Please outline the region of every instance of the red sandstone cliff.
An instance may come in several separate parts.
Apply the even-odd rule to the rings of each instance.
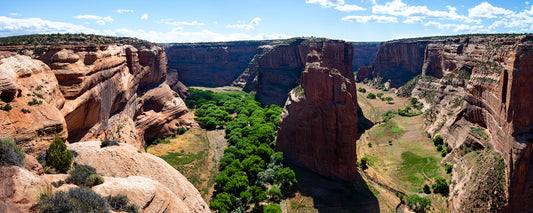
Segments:
[[[165,49],[168,60],[169,75],[174,76],[179,76],[179,81],[188,86],[206,86],[210,87],[225,86],[230,84],[247,68],[249,63],[257,52],[257,48],[265,42],[261,41],[238,41],[236,42],[197,43],[193,44],[165,44]],[[168,83],[172,86],[178,81],[172,81]]]
[[[181,98],[166,83],[166,60],[164,48],[149,43],[135,46],[121,44],[87,45],[69,45],[47,48],[41,54],[34,56],[39,60],[17,55],[2,59],[4,66],[16,67],[1,69],[2,72],[16,73],[15,78],[8,79],[19,91],[12,101],[13,110],[8,112],[0,111],[9,119],[2,123],[3,136],[10,136],[27,148],[34,147],[40,151],[49,144],[41,144],[42,140],[50,142],[48,137],[54,132],[62,133],[65,137],[68,131],[68,142],[74,142],[107,137],[129,143],[141,149],[147,141],[176,132],[179,127],[195,125],[193,120]],[[34,97],[43,104],[27,106]],[[9,85],[3,87],[2,94],[12,93]],[[28,109],[32,113],[24,113],[22,109]],[[41,94],[43,98],[37,97],[33,94]]]
[[[291,163],[305,167],[322,175],[349,181],[354,180],[356,173],[356,145],[355,140],[357,132],[357,105],[355,84],[352,69],[352,45],[341,41],[328,40],[322,42],[311,41],[304,49],[310,49],[305,58],[305,69],[301,74],[301,88],[295,88],[290,92],[281,117],[276,144],[276,150],[283,151],[286,159]],[[285,60],[293,56],[302,56],[287,54]],[[290,60],[294,63],[299,62]]]
[[[503,206],[494,205],[500,210],[510,212],[527,212],[532,206],[530,202],[533,198],[533,171],[529,169],[533,164],[531,160],[533,136],[533,96],[533,87],[530,83],[533,79],[533,37],[529,35],[490,35],[486,36],[468,36],[396,41],[383,43],[373,65],[364,69],[358,73],[358,79],[377,77],[382,77],[384,81],[390,81],[393,87],[399,87],[416,75],[427,75],[437,77],[433,80],[417,80],[418,83],[412,92],[413,96],[423,97],[429,108],[426,114],[428,121],[426,128],[431,135],[441,134],[455,148],[465,145],[477,149],[485,147],[500,153],[507,166],[505,173],[506,193]],[[469,193],[466,186],[476,184],[480,180],[473,178],[465,183],[459,175],[454,173],[452,179],[458,184],[452,184],[453,189],[450,200],[450,209],[454,212],[466,211],[474,206],[465,202]],[[486,140],[469,131],[474,127],[485,129],[490,138]],[[494,206],[484,201],[476,201],[484,204],[475,210],[487,211]],[[453,158],[457,165],[464,167],[462,155],[456,154]],[[463,97],[466,103],[456,110],[453,105],[454,100],[460,103]],[[430,93],[436,94],[431,98],[427,98]],[[403,78],[399,76],[406,76],[410,78]]]

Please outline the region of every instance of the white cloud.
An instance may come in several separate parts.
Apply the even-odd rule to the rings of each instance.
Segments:
[[[14,13],[9,13],[10,16],[20,16],[20,14],[18,13],[12,12]]]
[[[499,27],[510,28],[521,28],[521,31],[529,31],[533,30],[533,4],[529,10],[526,9],[519,13],[514,13],[494,22],[493,24],[489,26],[489,29],[493,30]]]
[[[309,4],[319,4],[323,7],[327,7],[325,8],[331,7],[340,6],[344,5],[344,0],[306,0],[306,3]]]
[[[337,6],[336,5],[335,9],[340,11],[347,12],[358,11],[362,11],[366,9],[356,5],[343,4],[345,5]]]
[[[37,18],[19,19],[2,16],[0,16],[0,37],[29,34],[65,33],[81,33],[105,35],[116,36],[122,36],[135,37],[154,42],[195,42],[218,41],[252,40],[279,39],[292,37],[282,34],[263,34],[265,33],[253,35],[243,33],[227,34],[218,33],[207,30],[205,30],[194,32],[185,32],[182,27],[177,27],[168,32],[164,32],[137,30],[122,29],[101,31],[74,24],[44,20]]]
[[[355,21],[361,23],[397,23],[398,21],[396,17],[386,16],[381,16],[371,15],[369,16],[347,16],[342,18],[343,21],[351,21],[351,22]]]
[[[482,3],[470,9],[468,9],[469,15],[469,17],[474,18],[498,18],[514,14],[514,12],[513,11],[502,8],[492,6],[490,3],[486,2],[482,2]]]
[[[143,20],[147,20],[148,18],[148,14],[145,13],[142,17],[141,15],[141,19]]]
[[[0,16],[0,37],[7,36],[27,34],[59,33],[100,33],[93,29],[87,28],[83,26],[68,23],[48,21],[37,18],[18,19]]]
[[[100,25],[105,25],[107,21],[107,23],[111,23],[115,20],[110,17],[111,16],[104,17],[93,15],[77,15],[79,16],[74,16],[74,18],[79,19],[90,19],[98,21],[96,23]]]
[[[344,0],[306,0],[306,3],[309,4],[318,4],[325,8],[329,8],[332,7],[337,10],[340,11],[344,12],[361,11],[365,10],[366,9],[356,5],[345,4]]]
[[[250,21],[250,24],[255,25],[260,24],[258,23],[262,20],[258,17],[255,18]]]
[[[116,12],[121,14],[128,13],[132,13],[135,11],[128,9],[117,9]]]
[[[450,29],[454,31],[452,32],[473,32],[477,33],[484,32],[490,32],[482,25],[476,25],[456,24],[444,24],[432,21],[425,23],[424,26],[432,26],[436,27],[440,29]]]
[[[407,19],[401,23],[406,23],[411,24],[416,23],[420,23],[422,22],[422,18],[421,17],[417,17],[411,16],[413,17],[407,17]]]
[[[238,29],[253,30],[255,25],[258,25],[261,20],[261,19],[257,17],[253,19],[248,23],[250,24],[238,24],[226,25],[225,27],[227,28]]]
[[[377,4],[372,7],[372,12],[376,14],[384,14],[396,16],[412,17],[431,18],[441,19],[462,21],[470,23],[475,22],[479,23],[479,20],[472,19],[463,15],[457,14],[455,7],[450,6],[446,6],[448,11],[431,10],[424,6],[411,6],[406,4],[400,0],[393,0],[392,2],[388,2],[383,5],[377,5]]]
[[[196,26],[201,26],[205,25],[204,23],[196,21],[189,22],[183,21],[177,22],[179,21],[172,21],[168,19],[166,20],[161,20],[165,23],[171,25],[177,26],[181,25]]]

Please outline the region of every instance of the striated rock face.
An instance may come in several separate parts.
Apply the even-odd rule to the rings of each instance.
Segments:
[[[533,136],[533,111],[531,111],[533,88],[530,83],[533,77],[533,37],[529,35],[491,36],[469,36],[386,42],[382,44],[374,64],[358,74],[358,79],[365,77],[382,77],[384,81],[390,81],[394,87],[404,85],[406,79],[396,79],[399,75],[408,76],[423,75],[437,77],[417,85],[412,94],[419,97],[434,93],[433,98],[426,98],[429,105],[427,129],[430,134],[441,134],[455,148],[464,145],[477,149],[488,148],[501,154],[506,164],[505,179],[507,191],[506,195],[507,203],[496,208],[509,212],[524,212],[533,207],[529,204],[533,195],[533,171],[528,169],[533,165],[531,160]],[[471,193],[461,191],[463,187],[456,187],[451,194],[451,211],[465,210],[458,204],[466,198],[460,196]],[[465,99],[462,110],[450,117],[446,108],[454,107],[453,102],[461,103]],[[489,136],[488,140],[469,131],[474,127],[480,127]],[[462,155],[455,155],[455,162],[463,162]],[[454,180],[461,181],[459,177],[454,173]],[[479,180],[473,179],[470,184],[477,184]],[[454,100],[448,99],[453,96]]]
[[[27,56],[14,55],[0,60],[0,95],[1,97],[0,106],[4,106],[8,104],[13,108],[9,111],[0,110],[0,135],[3,137],[11,137],[30,154],[42,152],[47,148],[53,139],[52,134],[58,133],[65,138],[67,137],[67,125],[64,118],[61,113],[56,107],[64,104],[64,99],[53,73],[47,65],[40,61],[32,59]]]
[[[286,159],[291,163],[308,168],[322,175],[349,181],[355,180],[356,174],[356,154],[357,112],[356,88],[352,68],[352,45],[344,42],[327,40],[323,42],[311,42],[308,47],[310,51],[306,56],[305,70],[301,74],[301,88],[295,88],[290,93],[281,116],[276,145],[276,150],[283,151]]]
[[[371,65],[374,61],[378,52],[380,43],[378,42],[350,42],[353,46],[353,71],[358,71],[359,68],[365,67]]]
[[[210,87],[225,86],[230,84],[247,68],[249,63],[256,53],[258,47],[264,43],[263,41],[240,41],[238,42],[202,43],[192,44],[170,44],[166,45],[166,53],[168,60],[169,75],[175,75],[171,73],[177,73],[181,82],[188,86],[205,86]],[[172,81],[168,83],[172,86],[176,83]]]
[[[147,203],[146,199],[153,199],[159,203],[150,204],[150,208],[158,208],[172,207],[172,209],[184,206],[190,211],[183,212],[209,212],[209,208],[196,188],[180,173],[162,159],[147,153],[140,153],[135,147],[125,144],[101,148],[99,141],[71,143],[68,148],[77,152],[78,156],[75,158],[74,163],[91,166],[95,168],[97,173],[103,176],[121,178],[125,180],[114,179],[109,183],[98,188],[99,192],[113,194],[122,191],[137,195],[136,189],[143,189],[147,194],[134,198],[140,203]],[[133,178],[129,176],[138,176],[153,180],[143,185],[139,183],[140,178]],[[173,203],[169,203],[173,200],[180,200],[181,202]],[[163,198],[168,195],[168,200]],[[146,205],[140,207],[147,208]]]
[[[178,93],[172,91],[166,83],[166,56],[163,47],[147,43],[136,47],[129,45],[72,45],[48,48],[37,57],[39,61],[26,56],[15,55],[2,59],[0,83],[1,92],[4,102],[10,102],[14,109],[8,112],[0,111],[7,119],[2,121],[1,135],[12,137],[30,153],[43,151],[52,139],[50,134],[59,133],[70,142],[93,139],[113,138],[118,141],[130,143],[141,149],[147,141],[176,132],[179,127],[196,125],[193,120]],[[35,98],[43,104],[28,104]]]

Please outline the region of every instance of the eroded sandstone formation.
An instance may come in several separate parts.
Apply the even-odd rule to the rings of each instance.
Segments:
[[[4,58],[0,72],[5,73],[0,81],[5,102],[10,102],[14,110],[6,112],[0,111],[7,118],[2,125],[3,136],[12,137],[27,150],[35,149],[41,153],[51,140],[50,135],[56,132],[61,134],[71,142],[93,139],[112,138],[119,141],[130,143],[141,149],[147,141],[176,132],[179,127],[196,125],[179,94],[171,90],[166,83],[166,56],[163,47],[153,44],[145,43],[134,46],[121,44],[89,45],[70,45],[47,48],[33,59],[27,56],[16,55]],[[29,104],[34,99],[42,104]]]
[[[531,208],[530,202],[533,197],[533,170],[529,170],[533,165],[531,160],[533,136],[533,111],[531,107],[533,103],[533,87],[530,83],[533,79],[533,37],[529,35],[488,35],[484,36],[464,36],[393,41],[383,43],[373,65],[364,69],[358,73],[358,79],[381,77],[385,81],[389,81],[393,87],[408,86],[414,96],[424,100],[426,105],[431,105],[426,113],[428,120],[426,128],[431,135],[441,134],[455,149],[465,145],[475,150],[485,148],[497,151],[503,158],[506,164],[505,181],[507,190],[504,203],[492,206],[497,209],[509,212],[524,212]],[[465,209],[460,205],[472,205],[472,202],[466,203],[462,202],[470,192],[462,192],[469,188],[452,185],[450,209],[457,212]],[[415,84],[404,84],[416,75],[433,76],[416,80]],[[480,128],[488,137],[488,139],[472,132],[472,128]],[[455,163],[464,161],[461,155],[453,155]],[[454,173],[452,180],[461,183],[461,178]],[[477,185],[479,180],[474,178],[468,185]]]
[[[352,45],[341,41],[326,40],[328,41],[312,41],[304,48],[309,50],[304,59],[299,61],[305,61],[305,68],[301,75],[301,87],[297,87],[291,90],[281,117],[276,144],[276,150],[283,151],[285,157],[290,163],[305,167],[322,175],[329,177],[350,181],[356,177],[356,146],[357,122],[357,100],[355,82],[352,70]],[[285,55],[287,60],[292,57],[302,57],[303,51]]]

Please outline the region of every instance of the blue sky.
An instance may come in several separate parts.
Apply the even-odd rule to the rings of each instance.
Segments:
[[[40,1],[5,1],[0,8],[0,37],[16,35],[42,33],[89,33],[118,36],[131,36],[155,42],[189,42],[272,39],[302,36],[326,37],[351,41],[384,41],[398,38],[473,33],[533,33],[533,2],[518,0],[467,1],[449,0],[306,0],[215,0],[119,1],[115,0],[69,1]]]

